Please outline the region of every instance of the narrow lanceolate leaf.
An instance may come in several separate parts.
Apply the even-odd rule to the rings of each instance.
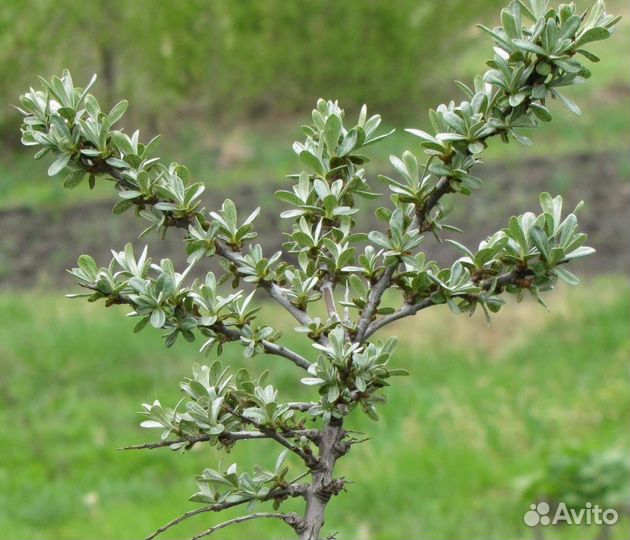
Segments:
[[[541,228],[537,226],[533,226],[530,230],[530,236],[534,244],[538,249],[541,254],[545,260],[549,260],[550,252],[548,239],[545,233]]]
[[[553,271],[560,279],[570,285],[578,285],[580,281],[578,277],[566,268],[560,267],[556,267]]]
[[[570,260],[579,258],[591,255],[597,251],[593,248],[588,246],[581,246],[576,249],[570,253],[568,253],[565,257],[566,260]]]
[[[332,114],[326,121],[324,134],[328,150],[331,155],[335,155],[337,145],[341,132],[342,125],[341,120],[338,115]]]
[[[111,126],[112,125],[119,120],[123,116],[127,109],[128,105],[128,100],[122,100],[112,109],[108,115],[109,121]]]
[[[48,169],[48,176],[54,176],[63,170],[68,163],[70,159],[70,154],[64,153],[57,157],[53,162]]]
[[[582,113],[580,109],[577,104],[576,104],[571,100],[567,97],[560,93],[552,89],[552,95],[560,100],[565,106],[568,109],[572,112],[577,115],[581,115]]]

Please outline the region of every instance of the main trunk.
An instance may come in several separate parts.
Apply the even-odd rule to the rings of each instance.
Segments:
[[[324,523],[325,508],[331,496],[339,491],[340,487],[333,479],[334,466],[338,458],[346,452],[343,440],[342,420],[333,420],[323,430],[318,444],[319,450],[319,462],[317,468],[313,470],[311,483],[306,494],[306,506],[303,523],[303,528],[300,532],[300,540],[319,540],[319,534]]]

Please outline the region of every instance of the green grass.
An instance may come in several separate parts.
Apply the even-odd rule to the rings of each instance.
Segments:
[[[410,369],[411,377],[396,380],[377,424],[357,414],[350,424],[373,437],[340,462],[338,473],[355,483],[329,506],[326,531],[339,531],[339,538],[532,538],[521,519],[527,507],[516,489],[518,478],[538,469],[546,457],[574,446],[595,451],[613,448],[629,451],[627,429],[630,411],[627,365],[629,292],[625,279],[597,279],[580,288],[560,291],[550,300],[551,315],[532,303],[507,306],[490,329],[480,318],[454,317],[439,307],[393,328],[402,342],[393,364]],[[139,404],[159,397],[166,404],[178,400],[177,384],[199,357],[194,346],[179,344],[167,352],[154,331],[133,335],[122,310],[65,300],[58,295],[4,292],[0,297],[0,500],[0,538],[139,538],[178,514],[195,507],[185,499],[195,490],[193,476],[207,466],[216,466],[219,455],[205,447],[181,456],[167,451],[119,452],[114,448],[152,438],[137,427]],[[274,364],[274,381],[288,400],[305,390],[293,381],[301,374],[278,358],[261,356],[244,362],[238,344],[228,347],[223,361],[258,371]],[[224,461],[271,464],[279,451],[268,442],[244,442]],[[244,524],[226,532],[221,538],[285,537],[290,533],[282,524],[263,522]],[[182,538],[226,516],[207,515],[183,525],[171,538]],[[548,533],[549,538],[593,538],[595,530],[570,527]],[[278,327],[289,330],[292,323],[272,307],[265,308]],[[287,330],[285,342],[307,354],[312,353]],[[628,520],[613,530],[614,539],[628,537]]]

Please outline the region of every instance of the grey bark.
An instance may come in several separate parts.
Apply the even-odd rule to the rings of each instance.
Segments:
[[[326,505],[332,496],[338,494],[343,488],[343,480],[336,480],[332,477],[336,461],[347,452],[347,445],[343,442],[344,434],[342,420],[333,420],[323,429],[318,443],[319,453],[319,459],[317,464],[312,470],[312,480],[305,493],[306,505],[303,521],[298,530],[300,540],[318,540],[321,529],[324,523]]]

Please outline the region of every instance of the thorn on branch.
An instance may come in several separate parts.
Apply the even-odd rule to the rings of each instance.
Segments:
[[[347,441],[350,446],[363,443],[368,441],[371,440],[371,437],[363,437],[365,438],[355,439],[357,438],[352,438]]]

